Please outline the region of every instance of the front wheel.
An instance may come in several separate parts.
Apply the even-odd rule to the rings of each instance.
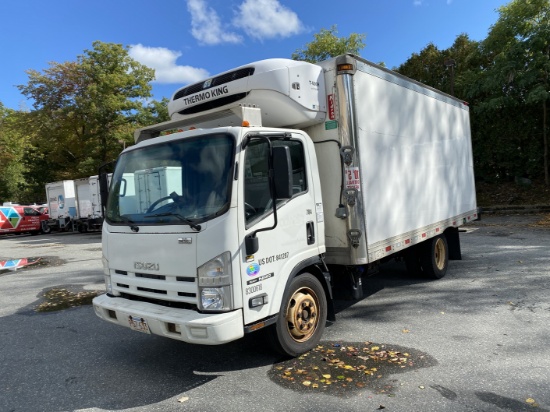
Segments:
[[[277,322],[273,327],[273,338],[277,349],[282,353],[291,357],[295,357],[314,348],[318,343],[324,330],[327,317],[327,300],[323,287],[317,278],[307,272],[294,278],[285,293]]]

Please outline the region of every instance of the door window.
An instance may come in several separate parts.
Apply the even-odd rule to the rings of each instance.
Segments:
[[[40,212],[32,208],[24,208],[24,215],[27,216],[40,216]]]
[[[245,218],[247,227],[252,225],[260,220],[272,211],[272,202],[269,188],[268,171],[268,146],[266,142],[261,140],[254,140],[248,145],[245,157],[245,181],[244,185],[245,213]],[[303,146],[301,142],[296,140],[276,140],[272,141],[272,146],[285,146],[289,147],[291,157],[292,171],[292,179],[293,197],[297,196],[307,190],[307,180],[305,170],[305,159]]]

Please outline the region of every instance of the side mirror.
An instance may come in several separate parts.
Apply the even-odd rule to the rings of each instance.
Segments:
[[[255,233],[252,234],[245,237],[245,247],[246,255],[250,256],[251,255],[255,254],[259,249],[259,241]]]
[[[103,209],[106,207],[109,188],[108,183],[107,173],[103,173],[99,175],[99,182],[101,201],[101,205]]]
[[[289,147],[285,146],[273,147],[273,168],[274,172],[275,194],[276,199],[290,199],[292,196],[292,165]]]
[[[109,162],[104,164],[99,168],[98,173],[98,179],[100,192],[102,212],[103,216],[106,207],[109,189],[109,170],[112,169],[115,162]]]

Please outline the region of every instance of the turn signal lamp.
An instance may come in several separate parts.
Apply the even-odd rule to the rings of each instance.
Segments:
[[[268,297],[265,293],[249,299],[249,307],[252,308],[262,306],[268,303]]]
[[[337,71],[353,71],[354,69],[353,64],[349,63],[345,63],[337,65]]]

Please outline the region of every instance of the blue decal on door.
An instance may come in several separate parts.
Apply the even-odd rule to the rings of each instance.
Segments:
[[[246,270],[248,276],[254,276],[258,274],[260,270],[260,265],[259,265],[256,263],[252,263],[248,265]]]

